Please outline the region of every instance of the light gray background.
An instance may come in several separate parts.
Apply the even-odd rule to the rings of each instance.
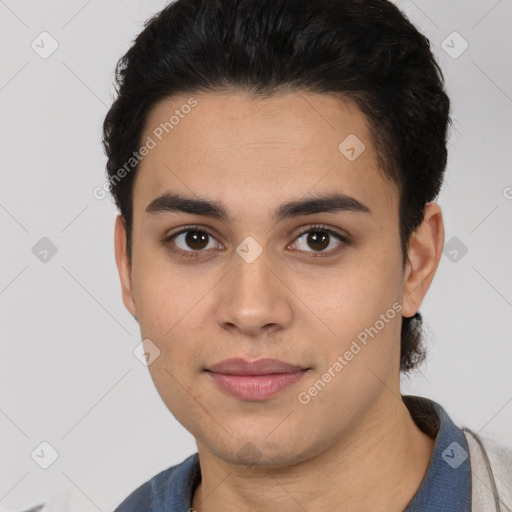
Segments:
[[[1,153],[0,224],[1,228],[0,275],[1,356],[0,363],[0,509],[17,510],[59,490],[75,494],[75,510],[110,511],[131,491],[156,473],[196,451],[194,440],[173,418],[161,402],[145,368],[131,353],[140,341],[138,326],[122,304],[113,252],[113,224],[116,212],[109,197],[100,201],[93,197],[92,190],[103,183],[105,160],[100,143],[102,121],[113,96],[113,68],[147,18],[165,5],[162,0],[67,0],[0,0],[0,63]],[[403,392],[423,395],[440,402],[459,425],[465,425],[512,447],[512,383],[510,366],[512,333],[512,182],[511,159],[512,129],[512,0],[453,1],[401,0],[397,4],[430,39],[446,77],[453,104],[454,129],[451,134],[449,167],[439,203],[443,206],[447,242],[455,236],[469,251],[454,263],[445,255],[421,310],[427,322],[430,355],[420,374],[403,381]],[[45,471],[30,456],[43,440],[50,443],[60,457]],[[50,58],[42,59],[30,45],[45,30],[60,44]],[[48,237],[59,251],[44,264],[31,251],[42,237]],[[457,32],[470,44],[467,50],[456,59],[443,50],[443,40],[457,53],[463,43],[453,32]],[[50,452],[42,450],[39,461]]]

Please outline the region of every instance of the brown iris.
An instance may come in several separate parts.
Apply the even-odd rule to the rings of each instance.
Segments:
[[[196,231],[190,231],[186,233],[185,239],[186,243],[191,249],[196,250],[200,250],[205,248],[208,244],[208,234],[202,231]]]
[[[329,244],[329,239],[330,235],[324,231],[311,231],[308,235],[307,239],[308,245],[312,248],[316,250],[322,250],[326,248]]]

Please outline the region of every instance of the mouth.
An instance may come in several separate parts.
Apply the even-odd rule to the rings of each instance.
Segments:
[[[275,359],[262,359],[252,362],[237,358],[222,361],[207,368],[208,373],[221,390],[234,397],[249,401],[259,401],[267,399],[276,395],[280,392],[298,382],[310,368],[305,368]]]

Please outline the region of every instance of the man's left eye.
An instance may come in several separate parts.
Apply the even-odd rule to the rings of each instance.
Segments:
[[[326,228],[318,227],[310,228],[308,231],[304,232],[297,237],[295,244],[298,248],[300,250],[307,252],[330,252],[343,243],[348,243],[348,239],[336,231]],[[311,250],[308,250],[308,246]]]

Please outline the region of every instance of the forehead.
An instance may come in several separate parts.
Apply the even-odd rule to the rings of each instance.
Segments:
[[[234,207],[247,208],[249,202],[260,204],[304,196],[309,192],[330,192],[334,190],[349,194],[368,204],[373,204],[376,208],[389,209],[397,199],[394,185],[385,178],[379,168],[376,151],[370,138],[369,127],[366,117],[352,101],[332,95],[300,92],[281,94],[263,98],[240,92],[217,92],[175,96],[159,102],[149,114],[141,139],[144,142],[152,139],[152,148],[140,163],[134,186],[134,198],[136,202],[148,204],[151,200],[165,192],[184,192],[204,196],[230,204]]]

